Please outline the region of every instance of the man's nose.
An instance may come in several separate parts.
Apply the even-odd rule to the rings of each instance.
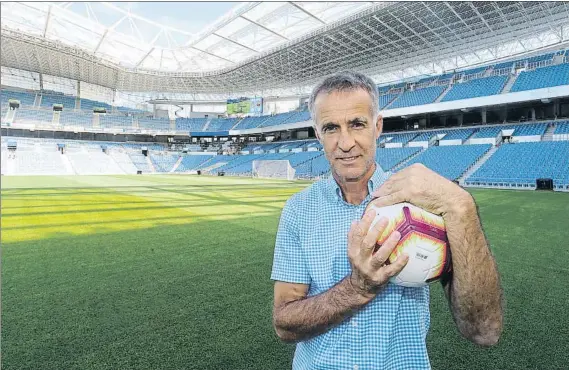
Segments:
[[[339,143],[338,141],[338,146],[341,150],[345,152],[349,152],[355,145],[355,141],[353,137],[349,131],[347,130],[343,130],[340,134]]]

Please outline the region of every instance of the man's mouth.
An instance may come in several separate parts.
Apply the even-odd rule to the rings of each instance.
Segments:
[[[354,161],[358,158],[359,158],[359,154],[358,156],[354,156],[344,157],[336,158],[343,163],[350,163]]]

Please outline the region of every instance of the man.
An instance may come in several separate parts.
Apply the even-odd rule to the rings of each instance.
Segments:
[[[421,165],[414,165],[393,175],[384,172],[375,161],[376,143],[382,130],[383,121],[379,113],[377,86],[367,77],[357,73],[346,72],[329,77],[314,89],[309,102],[316,133],[331,167],[331,176],[312,185],[289,199],[283,209],[276,241],[272,278],[275,282],[273,321],[277,335],[284,341],[297,343],[293,364],[293,369],[430,369],[425,340],[429,327],[429,287],[407,288],[388,283],[390,277],[398,273],[406,265],[408,257],[404,256],[391,265],[384,263],[401,236],[395,231],[377,252],[372,254],[375,242],[387,224],[385,218],[369,231],[375,212],[371,210],[361,217],[369,202],[384,206],[407,201],[444,217],[453,259],[453,273],[443,284],[453,317],[461,334],[476,344],[490,346],[498,342],[502,329],[501,287],[495,263],[482,230],[474,199],[463,189]]]

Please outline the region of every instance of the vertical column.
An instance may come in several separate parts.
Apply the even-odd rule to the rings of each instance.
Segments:
[[[463,122],[464,117],[463,113],[460,113],[457,117],[458,124],[461,128],[463,124]]]
[[[487,112],[486,108],[483,108],[481,112],[481,122],[484,124],[488,123],[487,122]]]
[[[505,123],[507,119],[507,107],[505,106],[500,109],[499,114],[500,121],[503,123]]]
[[[80,89],[81,84],[79,80],[77,80],[77,87],[75,105],[75,109],[80,109],[81,107],[80,97],[81,95],[81,87]]]
[[[536,120],[536,115],[535,108],[532,107],[530,111],[531,116],[531,120],[534,121]]]

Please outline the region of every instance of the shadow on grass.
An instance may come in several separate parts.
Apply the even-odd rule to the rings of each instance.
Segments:
[[[192,193],[203,192],[208,193],[214,191],[235,191],[262,190],[276,188],[289,189],[295,185],[295,183],[271,183],[223,185],[216,185],[206,184],[202,185],[193,183],[186,185],[162,185],[154,186],[138,185],[118,186],[114,185],[110,187],[95,186],[91,187],[43,187],[33,188],[1,189],[2,198],[8,198],[16,196],[28,197],[47,196],[62,196],[78,194],[108,194],[112,192],[116,192],[120,193],[126,191],[149,193],[165,191],[171,189],[176,189]],[[306,184],[298,184],[299,188]]]
[[[269,279],[278,214],[271,217],[244,218],[228,221],[205,221],[182,225],[170,225],[141,230],[81,236],[57,237],[40,241],[4,244],[2,279],[3,283],[2,350],[4,369],[183,369],[291,369],[292,347],[279,343],[273,332],[271,321],[272,283]]]

